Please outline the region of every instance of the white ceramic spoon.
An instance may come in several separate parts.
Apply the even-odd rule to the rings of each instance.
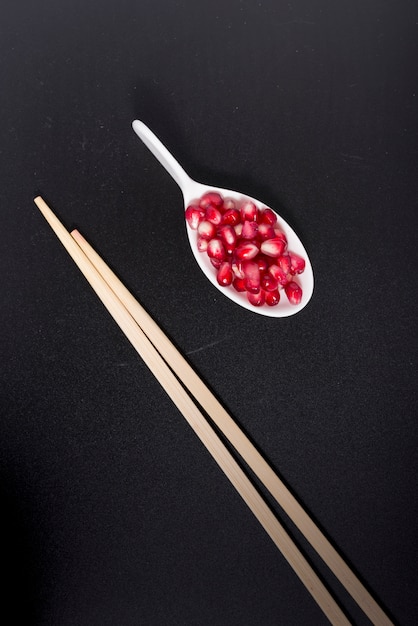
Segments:
[[[306,306],[312,295],[314,283],[312,267],[305,249],[299,238],[291,227],[276,213],[278,220],[278,225],[286,235],[288,240],[288,249],[304,258],[306,263],[304,272],[296,277],[304,293],[301,302],[297,305],[290,304],[283,290],[280,291],[281,297],[279,304],[272,307],[265,304],[259,307],[254,306],[249,303],[245,293],[236,291],[232,286],[226,287],[220,286],[216,279],[216,272],[206,253],[199,252],[197,248],[197,235],[196,230],[192,230],[185,219],[185,223],[192,251],[198,264],[211,283],[225,296],[251,312],[271,317],[285,317],[297,313]],[[206,185],[192,180],[167,149],[148,127],[142,121],[136,120],[132,124],[135,132],[178,184],[183,194],[185,209],[204,194],[209,191],[219,192],[223,197],[239,201],[246,199],[252,200],[259,209],[268,206],[255,199],[236,191]]]

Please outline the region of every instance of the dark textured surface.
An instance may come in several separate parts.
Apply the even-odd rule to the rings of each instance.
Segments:
[[[13,609],[14,623],[51,626],[98,625],[237,626],[326,624],[326,619],[101,305],[31,201],[40,192],[68,227],[78,226],[189,359],[398,623],[413,626],[418,620],[416,592],[417,348],[417,12],[413,2],[222,1],[17,2],[3,1],[0,32],[0,204],[1,226],[1,414],[2,566],[7,579],[1,607]],[[136,116],[150,125],[195,179],[240,190],[277,208],[303,238],[315,271],[316,287],[311,304],[297,316],[277,321],[242,310],[214,289],[201,273],[188,249],[179,189],[130,129]],[[302,542],[314,564],[330,583],[355,623],[368,623]]]

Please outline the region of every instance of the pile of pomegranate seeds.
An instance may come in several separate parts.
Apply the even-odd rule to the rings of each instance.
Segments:
[[[216,272],[217,282],[222,286],[231,286],[239,292],[245,292],[249,302],[254,306],[275,306],[279,304],[282,289],[291,304],[296,305],[301,302],[302,290],[294,276],[303,272],[305,267],[305,260],[287,249],[287,239],[285,233],[278,227],[276,214],[269,208],[259,209],[252,201],[245,199],[238,201],[222,197],[218,192],[207,192],[198,200],[186,208],[185,216],[190,228],[197,231],[197,250],[207,254]]]

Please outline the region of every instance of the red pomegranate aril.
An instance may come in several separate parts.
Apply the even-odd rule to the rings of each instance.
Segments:
[[[226,257],[226,252],[221,239],[217,238],[212,238],[208,243],[207,252],[208,256],[212,259],[216,259],[220,261],[224,261]]]
[[[286,247],[288,243],[287,238],[285,234],[281,229],[276,227],[277,228],[274,228],[275,237],[282,239],[285,245]]]
[[[245,292],[246,290],[245,284],[245,280],[244,278],[240,278],[236,276],[235,277],[232,283],[233,287],[239,292]]]
[[[244,243],[237,246],[234,253],[235,257],[237,261],[249,260],[254,258],[259,252],[259,249],[256,244],[252,242]]]
[[[277,260],[277,263],[282,270],[287,274],[289,274],[291,270],[291,262],[290,258],[288,254],[283,254],[285,255],[281,255]]]
[[[289,277],[290,275],[285,272],[282,268],[275,264],[273,264],[269,267],[268,271],[271,275],[277,282],[278,284],[282,286],[286,285],[289,281]]]
[[[255,261],[245,261],[242,265],[243,270],[245,277],[245,284],[247,291],[253,293],[257,293],[260,289],[260,273],[258,265]]]
[[[190,228],[197,231],[197,249],[201,252],[207,252],[210,262],[215,269],[217,282],[221,286],[234,288],[238,292],[246,292],[247,299],[254,306],[276,306],[281,301],[280,289],[284,288],[288,301],[293,305],[298,305],[302,298],[302,288],[292,277],[304,271],[306,263],[302,257],[295,253],[287,251],[287,237],[277,224],[277,215],[269,208],[258,209],[254,202],[247,198],[237,202],[231,198],[222,198],[221,194],[212,191],[205,194],[197,201],[186,208],[185,217]]]
[[[218,229],[218,236],[220,237],[224,244],[227,254],[231,255],[236,246],[237,236],[235,230],[231,225],[225,225]]]
[[[221,207],[223,204],[223,198],[219,193],[215,192],[207,192],[200,198],[199,205],[202,208],[206,209],[209,205],[213,205],[216,207]]]
[[[217,282],[222,286],[228,286],[232,283],[234,276],[229,262],[222,262],[218,270],[217,275]]]
[[[247,298],[250,303],[254,306],[261,306],[264,304],[265,300],[265,292],[261,289],[256,293],[252,293],[247,291]]]
[[[223,261],[219,259],[215,258],[213,258],[209,257],[209,259],[214,268],[217,270],[219,269]]]
[[[274,306],[280,303],[280,293],[277,289],[273,291],[266,291],[265,294],[265,303],[269,306]]]
[[[210,222],[206,220],[203,220],[198,226],[197,231],[199,236],[205,239],[211,240],[216,234],[216,226]]]
[[[205,210],[197,206],[193,205],[189,205],[185,212],[185,217],[189,225],[193,230],[197,229],[199,224],[205,217]]]
[[[235,208],[230,208],[225,211],[222,218],[222,223],[228,225],[234,226],[238,224],[239,223],[241,219],[240,212]]]
[[[277,215],[269,208],[265,208],[261,211],[259,221],[264,224],[268,224],[272,226],[277,222]]]
[[[275,232],[273,226],[267,223],[262,223],[258,225],[258,233],[257,231],[258,236],[261,240],[265,240],[274,238],[275,236]]]
[[[301,257],[295,253],[289,252],[291,270],[290,270],[292,274],[300,274],[304,271],[305,267],[305,260]]]
[[[197,248],[199,252],[206,252],[208,246],[209,240],[206,238],[199,236],[197,239]]]
[[[207,221],[208,221],[215,225],[219,225],[221,223],[222,219],[222,213],[213,205],[209,205],[206,209],[206,214],[205,216]]]
[[[284,287],[286,295],[291,305],[296,305],[301,302],[302,294],[302,290],[300,286],[294,281],[290,281]]]
[[[270,273],[266,273],[261,276],[261,280],[260,282],[261,286],[264,290],[269,292],[277,290],[278,286],[278,282]]]
[[[225,198],[223,201],[222,209],[224,212],[235,209],[236,205],[235,201],[231,198]]]
[[[252,201],[248,200],[243,202],[240,209],[242,221],[248,220],[249,221],[257,221],[259,211],[256,206]]]
[[[254,221],[245,220],[243,223],[242,227],[241,236],[242,238],[250,240],[254,239],[257,235],[258,228],[258,224]]]
[[[258,254],[255,260],[258,264],[260,272],[266,272],[270,265],[273,260],[271,257],[268,257],[262,254]]]
[[[276,238],[269,239],[262,242],[260,248],[261,252],[266,255],[272,257],[276,257],[280,256],[283,252],[285,248],[285,244],[281,238],[275,237]]]

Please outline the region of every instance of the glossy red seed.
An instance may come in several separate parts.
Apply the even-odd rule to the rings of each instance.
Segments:
[[[226,256],[226,252],[222,242],[220,238],[213,238],[208,242],[207,253],[210,258],[215,259],[221,261],[225,260]]]
[[[220,268],[222,261],[221,260],[216,258],[212,258],[210,257],[209,259],[211,263],[216,270],[217,270]]]
[[[206,214],[205,216],[207,221],[208,221],[215,225],[219,225],[221,223],[222,219],[222,213],[213,205],[208,205],[206,209]]]
[[[282,268],[275,264],[273,264],[269,267],[268,271],[274,278],[277,282],[278,284],[282,286],[286,285],[289,281],[289,274],[286,273]]]
[[[245,284],[247,291],[252,293],[256,293],[260,291],[260,271],[258,265],[255,261],[243,261],[242,268],[244,273],[245,279]]]
[[[235,208],[231,208],[226,210],[225,211],[222,218],[222,223],[225,224],[233,226],[237,225],[240,221],[241,219],[240,212]]]
[[[258,253],[259,249],[255,243],[250,242],[246,243],[242,243],[236,247],[234,254],[237,261],[249,260],[254,258]]]
[[[193,205],[189,205],[185,212],[185,217],[190,227],[194,230],[196,230],[200,222],[204,219],[205,215],[205,211],[201,208],[197,206]]]
[[[301,257],[295,253],[289,252],[291,270],[290,270],[292,274],[300,274],[304,271],[305,267],[305,260]]]
[[[264,208],[260,213],[259,221],[264,224],[268,224],[272,226],[277,222],[277,215],[269,208]]]
[[[198,235],[202,238],[210,240],[211,239],[216,235],[216,226],[210,222],[206,220],[202,220],[199,224],[197,229]]]
[[[285,285],[284,289],[287,297],[291,305],[296,305],[300,303],[302,298],[302,289],[295,281],[291,281]]]
[[[275,237],[275,232],[273,226],[267,223],[262,223],[258,225],[258,230],[257,234],[259,238],[259,239],[264,240],[271,239]]]
[[[257,221],[258,215],[258,210],[255,204],[251,200],[247,200],[242,203],[240,210],[242,222],[246,220],[252,221]]]
[[[276,306],[280,301],[280,292],[277,290],[273,291],[266,291],[265,294],[265,303],[269,306]]]
[[[235,209],[236,205],[236,202],[231,198],[225,198],[223,201],[223,205],[222,207],[224,212],[228,211],[229,210]]]
[[[258,224],[254,221],[245,220],[242,226],[241,237],[244,239],[252,240],[253,239],[257,236],[258,226]]]
[[[262,288],[268,292],[277,290],[278,286],[278,282],[270,273],[266,273],[261,276],[261,280],[260,283]]]
[[[197,248],[199,252],[206,252],[207,250],[209,240],[200,236],[197,239]]]
[[[237,291],[242,292],[246,291],[245,283],[245,279],[244,278],[240,278],[236,276],[234,277],[232,284],[233,286]]]
[[[255,258],[255,260],[258,264],[261,273],[262,272],[266,272],[270,265],[273,260],[271,257],[268,257],[262,254],[258,254]]]
[[[254,306],[261,306],[264,304],[265,300],[265,293],[261,288],[260,291],[256,293],[252,293],[247,291],[247,298],[250,303]]]
[[[242,279],[244,278],[244,273],[242,269],[242,262],[233,262],[231,266],[235,276]]]
[[[287,238],[285,234],[280,228],[276,227],[274,228],[275,236],[276,237],[282,239],[285,244],[286,247],[288,242],[287,239]]]
[[[276,238],[269,239],[262,242],[260,248],[261,252],[266,255],[272,257],[278,257],[283,253],[285,246],[284,242],[281,238],[275,237]]]
[[[217,282],[222,286],[228,286],[232,283],[234,276],[229,262],[222,262],[218,270],[217,275]]]
[[[223,205],[223,199],[221,195],[219,193],[215,192],[207,192],[201,197],[199,202],[199,206],[205,209],[207,207],[210,205],[214,205],[215,207],[219,207]]]
[[[220,237],[224,244],[227,254],[231,255],[234,250],[236,246],[237,240],[237,236],[235,230],[232,226],[228,225],[223,225],[218,230],[218,237]]]
[[[285,255],[281,255],[277,260],[277,263],[280,268],[286,273],[284,274],[289,274],[291,270],[291,262],[290,258],[288,254],[283,254]]]

